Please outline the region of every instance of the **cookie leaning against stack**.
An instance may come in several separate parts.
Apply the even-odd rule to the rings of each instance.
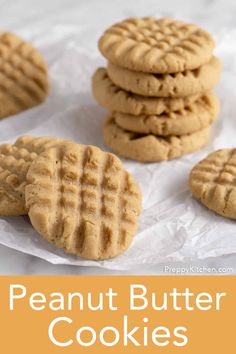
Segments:
[[[108,60],[108,69],[100,68],[93,74],[92,84],[94,96],[100,104],[109,110],[109,117],[105,120],[103,131],[105,143],[119,154],[134,160],[145,161],[158,161],[172,159],[197,150],[207,144],[209,136],[210,126],[217,116],[219,109],[218,99],[210,92],[219,80],[220,72],[220,61],[213,56],[214,42],[210,34],[195,25],[169,19],[159,19],[149,18],[129,19],[110,27],[102,36],[99,41],[99,48],[101,52]]]
[[[14,144],[0,145],[0,215],[9,216],[23,215],[28,213],[33,226],[46,240],[69,253],[89,259],[107,259],[122,253],[129,247],[136,231],[138,218],[141,210],[141,194],[139,188],[134,179],[123,167],[119,158],[112,154],[104,152],[97,147],[82,145],[60,139],[44,137],[40,138],[28,137],[21,137]]]

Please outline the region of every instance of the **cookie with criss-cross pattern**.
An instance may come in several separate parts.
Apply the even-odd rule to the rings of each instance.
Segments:
[[[106,69],[102,68],[98,68],[94,74],[92,80],[92,87],[94,96],[99,103],[110,111],[114,111],[136,115],[145,114],[161,114],[164,112],[168,112],[175,111],[183,109],[195,101],[201,96],[197,94],[190,96],[174,98],[168,97],[146,97],[129,92],[122,89],[115,85],[111,80],[107,74]]]
[[[225,217],[233,219],[236,219],[236,149],[222,149],[212,153],[194,166],[190,174],[189,181],[189,186],[193,196],[208,208]]]
[[[27,175],[26,198],[26,204],[30,219],[35,229],[48,241],[70,253],[89,259],[108,259],[124,252],[131,243],[137,227],[137,222],[141,209],[141,194],[139,188],[134,179],[123,167],[121,161],[113,154],[104,152],[97,147],[81,145],[68,142],[46,150],[32,163]]]
[[[99,48],[101,52],[109,61],[118,66],[126,68],[131,70],[149,73],[159,73],[163,74],[181,72],[195,69],[206,63],[211,59],[214,46],[214,40],[210,34],[196,25],[186,23],[168,18],[158,19],[151,17],[135,18],[128,19],[114,25],[105,31],[99,41]]]
[[[161,97],[186,98],[190,95],[200,94],[211,90],[218,82],[220,78],[221,68],[221,64],[218,58],[213,56],[207,63],[193,70],[185,70],[184,72],[180,72],[169,74],[155,74],[133,71],[115,65],[109,62],[107,69],[107,74],[115,85],[131,93],[149,97]]]
[[[219,110],[219,103],[217,97],[212,94],[201,96],[199,99],[180,110],[173,112],[169,112],[158,115],[148,115],[144,114],[136,116],[134,115],[117,112],[113,112],[114,119],[117,125],[125,130],[143,134],[151,134],[163,136],[178,135],[183,135],[195,132],[208,127],[217,117]]]
[[[19,37],[10,33],[5,32],[0,34],[0,119],[13,115],[39,104],[44,101],[48,93],[48,80],[47,65],[42,55],[31,44],[27,43]]]
[[[47,137],[40,137],[22,136],[13,144],[8,144],[0,145],[0,215],[5,216],[15,216],[27,214],[25,203],[25,196],[26,176],[30,165],[38,155],[46,149],[56,145],[57,144],[63,142],[63,139]]]
[[[116,123],[113,115],[111,114],[104,122],[103,130],[104,142],[117,153],[130,159],[146,162],[155,162],[173,159],[195,151],[207,144],[209,137],[209,127],[207,127],[191,134],[187,134],[179,136],[172,136],[164,137],[151,134],[147,134],[147,135],[136,133],[122,129]]]

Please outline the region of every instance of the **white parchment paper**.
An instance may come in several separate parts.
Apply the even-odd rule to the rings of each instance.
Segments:
[[[42,258],[54,264],[64,264],[101,267],[119,270],[131,268],[141,264],[152,264],[164,262],[201,259],[236,253],[236,223],[221,217],[208,210],[192,198],[187,186],[188,175],[193,165],[212,151],[219,148],[236,146],[236,117],[235,113],[236,99],[236,30],[224,29],[214,33],[217,44],[216,53],[221,58],[223,65],[223,72],[221,82],[216,90],[221,99],[221,113],[218,122],[213,126],[211,141],[205,149],[198,152],[170,162],[144,164],[123,160],[125,167],[135,176],[141,187],[143,195],[143,211],[140,219],[139,228],[131,248],[124,254],[111,260],[100,262],[88,261],[67,255],[62,251],[44,241],[31,226],[28,217],[0,218],[0,243],[11,248]],[[105,115],[106,111],[96,103],[92,96],[90,86],[92,74],[97,67],[105,64],[105,60],[94,51],[95,55],[82,49],[79,29],[72,26],[55,26],[50,32],[46,29],[36,29],[22,33],[27,39],[32,40],[40,49],[48,60],[51,84],[51,92],[49,97],[43,105],[0,122],[0,142],[12,142],[19,136],[24,134],[57,136],[71,139],[84,144],[92,144],[107,150],[103,143],[101,131],[101,123]]]

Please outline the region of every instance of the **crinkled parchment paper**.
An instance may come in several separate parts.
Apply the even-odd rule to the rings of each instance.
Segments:
[[[219,121],[213,126],[211,140],[207,148],[201,151],[170,162],[144,164],[123,160],[125,167],[134,174],[141,187],[143,195],[143,211],[140,219],[139,228],[132,246],[125,254],[111,260],[100,262],[87,261],[67,255],[42,239],[31,227],[28,217],[0,218],[0,243],[4,245],[41,258],[55,264],[64,264],[88,266],[95,266],[119,270],[126,269],[142,264],[154,264],[160,262],[203,259],[232,253],[236,253],[236,223],[221,217],[208,210],[193,199],[187,185],[189,171],[195,163],[217,148],[236,146],[236,91],[235,87],[236,77],[236,30],[225,30],[214,33],[217,44],[216,51],[223,63],[223,72],[220,85],[216,89],[221,101],[221,112]],[[0,142],[12,142],[19,136],[24,134],[41,135],[48,135],[69,138],[84,144],[93,144],[107,150],[103,143],[101,131],[101,122],[106,113],[93,99],[90,88],[91,76],[96,67],[105,64],[104,59],[100,56],[85,52],[81,47],[79,34],[77,28],[64,26],[57,26],[50,30],[50,37],[47,30],[35,30],[24,33],[27,39],[31,39],[41,50],[49,62],[51,89],[50,98],[41,106],[0,122]]]

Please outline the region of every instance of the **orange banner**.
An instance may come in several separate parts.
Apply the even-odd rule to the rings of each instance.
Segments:
[[[95,354],[106,353],[112,354],[118,353],[131,354],[148,352],[148,354],[157,353],[201,353],[228,354],[235,353],[235,330],[234,319],[236,315],[236,277],[150,277],[144,276],[130,277],[82,277],[78,276],[62,277],[29,277],[0,277],[0,352],[6,354],[20,353],[24,354],[85,353]]]

